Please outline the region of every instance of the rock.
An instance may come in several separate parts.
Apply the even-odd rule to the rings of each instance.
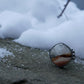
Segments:
[[[84,70],[83,65],[75,63],[76,62],[71,61],[65,68],[66,69],[61,69],[57,67],[53,64],[52,63],[49,56],[49,52],[45,50],[36,49],[24,46],[21,45],[16,43],[11,40],[7,39],[3,40],[0,40],[0,48],[6,48],[6,49],[14,54],[12,57],[12,55],[6,56],[0,60],[0,84],[18,84],[16,83],[23,84],[72,84],[70,83],[75,84],[83,84],[84,82]]]

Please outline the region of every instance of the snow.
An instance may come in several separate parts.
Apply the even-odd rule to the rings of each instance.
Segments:
[[[28,30],[23,33],[19,39],[15,40],[15,41],[27,46],[30,46],[36,48],[49,49],[57,43],[63,42],[68,45],[75,50],[77,56],[79,56],[84,57],[83,54],[84,54],[83,49],[84,51],[84,45],[83,47],[84,42],[83,38],[84,34],[84,26],[83,22],[84,22],[83,20],[84,16],[84,11],[80,11],[82,12],[77,13],[77,16],[75,15],[72,20],[66,21],[58,26],[47,30],[46,31],[42,31],[33,29]]]
[[[0,26],[1,24],[0,31],[0,38],[12,38],[16,39],[14,41],[26,46],[29,46],[34,48],[49,49],[53,46],[58,43],[63,42],[76,51],[76,56],[78,56],[84,58],[84,39],[83,40],[84,32],[84,23],[83,25],[84,19],[84,11],[82,11],[76,7],[76,6],[74,3],[70,2],[67,8],[62,17],[58,19],[57,17],[60,13],[63,8],[65,3],[66,3],[66,0],[30,0],[32,1],[28,0],[22,1],[23,0],[8,1],[6,4],[4,3],[5,1],[6,0],[1,0],[0,2],[3,3],[5,4],[5,5],[6,6],[0,5],[1,9],[0,14]]]
[[[0,16],[0,22],[1,26],[0,31],[0,38],[18,38],[22,33],[23,32],[27,30],[27,29],[31,27],[31,25],[29,21],[28,21],[24,15],[18,13],[7,11],[5,11],[1,13]]]
[[[13,53],[9,51],[4,48],[0,48],[0,58],[4,58],[6,56],[12,56],[10,55],[14,56],[14,54]]]

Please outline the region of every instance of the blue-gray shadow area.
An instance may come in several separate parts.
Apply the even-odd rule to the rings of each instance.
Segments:
[[[84,0],[70,0],[75,3],[76,3],[78,8],[82,10],[84,10]]]

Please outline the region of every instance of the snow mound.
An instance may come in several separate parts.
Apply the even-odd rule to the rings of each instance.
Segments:
[[[17,38],[25,31],[29,28],[31,28],[31,24],[24,15],[18,13],[7,11],[5,11],[1,13],[0,16],[0,23],[1,27],[0,28],[0,38]]]
[[[63,42],[68,45],[75,50],[77,55],[83,57],[84,53],[83,51],[84,49],[84,38],[83,40],[84,34],[84,23],[83,25],[84,19],[84,11],[81,11],[79,12],[75,14],[74,13],[74,17],[72,16],[73,19],[65,22],[56,27],[48,29],[48,30],[43,31],[32,29],[28,30],[23,33],[19,39],[15,40],[15,41],[24,45],[29,46],[36,48],[49,49],[57,43],[62,42]]]

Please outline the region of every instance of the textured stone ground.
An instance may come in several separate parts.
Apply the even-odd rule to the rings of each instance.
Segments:
[[[52,64],[48,54],[48,51],[37,49],[35,49],[23,46],[14,42],[10,40],[6,40],[8,39],[4,40],[0,40],[0,48],[5,48],[14,54],[14,56],[11,56],[5,57],[2,59],[0,59],[0,84],[84,84],[84,66],[80,64],[78,64],[74,62],[70,62],[65,68],[66,69],[61,69],[57,67],[53,64]]]

